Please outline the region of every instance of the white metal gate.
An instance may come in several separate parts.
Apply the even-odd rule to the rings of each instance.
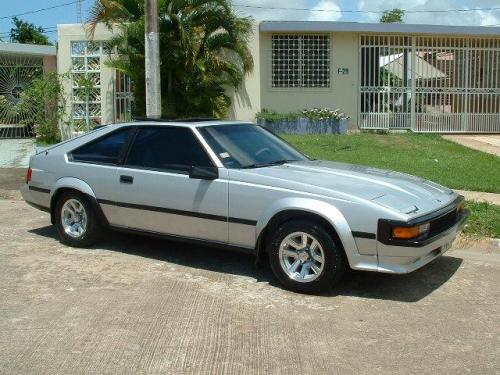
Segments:
[[[500,133],[500,38],[472,38],[384,35],[362,35],[359,42],[360,70],[360,104],[358,122],[361,129],[411,129],[418,132],[456,132],[479,133]]]
[[[41,57],[37,57],[0,53],[0,138],[20,138],[33,137],[33,132],[32,125],[26,124],[30,119],[34,109],[23,105],[22,95],[25,90],[30,87],[32,81],[41,76],[43,69],[43,61]]]

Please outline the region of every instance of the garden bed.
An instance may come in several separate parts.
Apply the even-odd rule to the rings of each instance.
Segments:
[[[347,134],[347,119],[337,120],[313,120],[305,118],[300,118],[295,120],[283,120],[279,121],[259,120],[256,122],[260,125],[276,133],[291,134],[303,135],[308,134]]]
[[[312,134],[347,134],[348,117],[338,109],[332,110],[328,108],[314,108],[312,109],[306,109],[300,112],[284,113],[279,113],[265,109],[256,115],[257,123],[262,126],[276,133],[301,135]]]

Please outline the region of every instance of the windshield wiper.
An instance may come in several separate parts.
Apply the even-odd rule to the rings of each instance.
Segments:
[[[277,160],[272,162],[266,163],[256,163],[241,167],[243,169],[249,169],[266,167],[271,166],[282,165],[287,163],[290,162],[299,161],[296,159],[280,159],[282,160]]]

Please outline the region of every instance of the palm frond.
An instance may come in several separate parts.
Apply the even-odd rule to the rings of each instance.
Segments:
[[[95,31],[98,24],[102,23],[111,28],[113,24],[116,24],[120,22],[128,22],[131,18],[131,14],[125,5],[130,5],[136,2],[136,0],[131,1],[129,0],[96,0],[89,13],[88,22],[88,31],[91,37],[95,36]]]
[[[160,47],[162,84],[162,110],[164,115],[173,116],[212,116],[223,117],[227,115],[231,100],[226,91],[240,87],[246,75],[253,69],[253,59],[248,45],[253,29],[253,19],[239,16],[232,10],[230,0],[159,0]],[[144,91],[144,0],[96,0],[89,20],[94,31],[97,24],[102,23],[108,27],[118,31],[106,44],[115,52],[109,57],[108,65],[130,76],[134,81],[136,105],[138,113],[143,113],[145,104]]]

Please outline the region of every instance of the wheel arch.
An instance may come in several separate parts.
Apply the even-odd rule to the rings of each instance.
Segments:
[[[350,264],[350,259],[355,256],[358,252],[351,230],[345,218],[337,208],[328,203],[311,199],[303,199],[292,198],[279,201],[269,207],[258,222],[256,229],[257,240],[256,251],[259,257],[264,253],[267,235],[284,222],[291,220],[300,219],[312,220],[324,226],[327,231],[331,234],[333,238],[343,249]]]
[[[108,224],[106,219],[98,203],[94,192],[90,186],[84,181],[73,177],[64,177],[57,181],[54,188],[51,192],[50,203],[50,207],[51,223],[55,225],[55,213],[57,202],[60,196],[65,192],[72,191],[77,193],[82,194],[87,197],[98,214],[103,223]]]

